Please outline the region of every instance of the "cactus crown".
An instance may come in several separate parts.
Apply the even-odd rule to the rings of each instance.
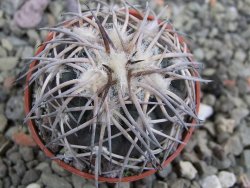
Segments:
[[[31,70],[32,74],[29,83],[33,93],[31,110],[25,119],[34,121],[40,136],[46,146],[55,154],[55,158],[59,159],[83,171],[95,174],[96,178],[100,176],[122,178],[128,173],[138,174],[147,170],[160,168],[163,163],[176,149],[178,144],[182,144],[182,139],[185,132],[189,130],[193,119],[198,120],[196,113],[196,100],[195,81],[204,81],[193,75],[199,63],[191,62],[190,58],[192,55],[188,52],[186,44],[180,41],[176,31],[166,21],[158,22],[161,14],[157,15],[148,7],[142,11],[134,7],[130,8],[125,2],[123,7],[111,7],[99,2],[94,10],[87,8],[84,12],[74,13],[66,13],[70,19],[52,28],[44,28],[51,31],[51,39],[43,43],[44,49],[34,57],[28,59],[37,61],[35,65]],[[130,15],[130,9],[138,11],[138,16]],[[148,20],[149,15],[155,15],[155,19]]]

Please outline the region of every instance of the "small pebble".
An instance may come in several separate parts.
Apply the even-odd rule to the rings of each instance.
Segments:
[[[21,56],[22,58],[23,59],[28,57],[32,57],[34,55],[33,52],[34,51],[32,47],[28,46],[26,46],[23,51]]]
[[[42,171],[44,173],[51,174],[52,172],[52,171],[49,164],[46,162],[42,162],[36,166],[35,169]]]
[[[0,58],[0,71],[7,71],[11,70],[16,67],[16,66],[18,62],[18,58],[16,57],[2,57],[4,58]]]
[[[34,161],[30,161],[26,163],[26,165],[28,169],[32,169],[38,165],[39,164],[38,160],[32,160]]]
[[[26,188],[42,188],[42,186],[41,185],[36,183],[31,183],[33,184],[29,184]]]
[[[7,55],[7,53],[5,49],[1,46],[0,47],[0,57],[6,57]]]
[[[24,40],[26,39],[15,37],[17,36],[12,36],[8,37],[8,39],[16,49],[18,47],[23,47],[23,46],[27,45],[27,41]]]
[[[205,95],[203,99],[203,103],[204,103],[210,106],[214,106],[216,102],[216,97],[215,96],[211,94],[206,94],[208,95]]]
[[[179,166],[180,164],[180,170],[182,177],[186,178],[190,180],[194,179],[197,174],[197,171],[193,165],[188,161],[180,161]]]
[[[245,147],[250,146],[250,141],[249,137],[250,133],[250,127],[244,124],[243,123],[240,127],[240,131],[239,132],[243,146]]]
[[[167,178],[167,177],[172,171],[172,165],[170,164],[162,170],[158,171],[158,173],[157,173],[159,177],[163,178]]]
[[[17,174],[17,175],[22,176],[23,176],[23,175],[26,171],[26,167],[24,161],[20,159],[19,161],[18,159],[18,161],[13,168],[14,168]]]
[[[240,49],[235,52],[235,56],[234,57],[237,62],[240,63],[244,62],[247,56],[247,54],[243,51],[245,50]]]
[[[85,183],[84,188],[95,188],[97,187],[92,184],[86,184]]]
[[[78,11],[78,7],[77,0],[66,0],[66,6],[68,11],[71,12],[77,12]]]
[[[72,185],[64,178],[62,178],[58,176],[53,174],[43,173],[42,174],[41,178],[43,183],[43,184],[47,186],[53,188],[51,187],[56,188],[72,188]]]
[[[227,119],[222,116],[218,116],[216,120],[216,127],[219,133],[223,133],[224,132],[229,133],[233,133],[234,130],[236,126],[236,123],[234,119]]]
[[[234,135],[234,136],[229,138],[224,147],[224,149],[227,154],[230,153],[235,154],[233,155],[239,156],[243,151],[243,146],[240,139],[239,135]]]
[[[212,152],[210,148],[208,147],[207,142],[208,142],[207,133],[208,132],[204,131],[198,130],[200,131],[196,131],[197,138],[197,142],[196,151],[197,151],[199,156],[203,159],[206,159],[211,158],[212,154]]]
[[[236,178],[234,174],[230,172],[225,171],[221,171],[218,176],[220,182],[223,188],[225,188],[232,187],[236,182]]]
[[[9,128],[8,129],[5,134],[5,135],[8,139],[12,139],[13,135],[19,132],[20,131],[18,125],[17,126],[13,126]]]
[[[205,122],[203,127],[213,136],[216,136],[215,126],[213,122],[207,121]]]
[[[52,11],[50,12],[54,15],[52,16],[56,18],[58,17],[62,14],[63,10],[64,2],[54,1],[50,3],[49,2],[49,6],[48,8]]]
[[[11,182],[10,177],[6,177],[6,179],[5,177],[3,181],[4,187],[5,188],[9,188],[11,186]]]
[[[209,118],[213,113],[214,111],[212,107],[208,105],[204,104],[200,104],[200,108],[199,110],[198,117],[199,119],[204,121],[205,120]]]
[[[15,152],[11,153],[8,157],[8,158],[11,162],[15,164],[22,158],[20,153],[18,152]]]
[[[130,188],[131,186],[130,187],[130,182],[122,182],[118,184],[116,184],[115,188]]]
[[[156,176],[155,175],[151,175],[151,176],[146,177],[143,179],[141,181],[143,185],[147,185],[148,187],[152,187],[153,185],[154,180],[155,182]]]
[[[9,51],[12,51],[13,49],[13,45],[12,44],[8,39],[4,38],[2,40],[1,38],[2,47]]]
[[[42,19],[44,11],[48,4],[49,4],[49,0],[42,0],[38,1],[34,0],[29,0],[25,2],[25,3],[19,10],[15,12],[14,19],[15,23],[21,28],[33,28],[37,26],[40,22]]]
[[[172,182],[170,186],[170,188],[183,188],[190,187],[190,183],[191,184],[189,180],[181,178],[182,179],[177,179]]]
[[[6,116],[0,113],[0,133],[3,133],[7,126],[7,118],[5,117]]]
[[[204,70],[202,74],[205,76],[209,77],[213,76],[216,72],[216,69],[210,68],[208,68]]]
[[[38,180],[40,178],[41,172],[37,170],[32,169],[27,171],[26,171],[23,178],[22,179],[22,183],[23,185],[27,185]]]
[[[63,176],[68,176],[71,174],[56,163],[58,162],[53,161],[52,162],[51,166],[53,171],[59,175],[65,177]]]
[[[205,178],[201,181],[201,184],[202,188],[222,188],[221,184],[217,176],[213,175],[211,176],[209,176]]]
[[[14,96],[10,97],[8,101],[6,106],[6,110],[5,112],[8,119],[15,120],[19,120],[23,119],[24,110],[23,105],[23,97],[21,96]]]
[[[238,17],[238,11],[236,7],[229,7],[227,10],[226,14],[228,19],[231,21],[235,21]]]
[[[35,30],[31,30],[31,29],[27,31],[27,36],[28,34],[30,44],[35,45],[39,42],[40,42],[40,37],[37,31]]]
[[[204,161],[200,161],[195,164],[197,165],[195,165],[199,172],[200,173],[204,176],[202,177],[207,176],[215,175],[217,172],[218,171],[216,167],[207,165]]]
[[[34,158],[34,153],[32,148],[28,147],[20,147],[19,151],[22,156],[23,160],[26,162],[32,161]]]
[[[22,182],[21,177],[14,173],[9,173],[11,180],[13,186],[18,186],[21,182],[21,180]]]
[[[198,182],[194,181],[192,181],[190,188],[200,188],[200,186]]]
[[[204,58],[204,53],[202,49],[199,48],[197,49],[193,52],[195,57],[199,60],[203,60]]]
[[[3,160],[2,162],[0,158],[0,178],[4,178],[7,174],[8,170],[7,167],[3,162]]]
[[[247,117],[249,114],[249,110],[246,108],[242,108],[238,107],[240,108],[236,108],[231,111],[231,115],[232,117],[236,122],[236,124],[239,124],[243,118]]]
[[[244,150],[242,157],[242,165],[248,170],[250,170],[250,149],[245,149],[247,150]]]
[[[207,61],[211,61],[214,57],[214,55],[215,57],[217,53],[213,50],[209,49],[211,50],[206,51],[205,54],[205,58]]]
[[[160,181],[155,181],[155,184],[154,182],[153,188],[168,188],[168,184],[166,182]]]
[[[73,187],[76,188],[80,188],[84,187],[85,183],[86,185],[86,180],[82,177],[72,174],[72,179]]]

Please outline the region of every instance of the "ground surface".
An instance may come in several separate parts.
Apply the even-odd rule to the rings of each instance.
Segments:
[[[169,4],[169,9],[164,13],[179,31],[185,33],[189,45],[197,60],[204,63],[204,68],[202,72],[202,77],[213,80],[212,84],[202,85],[202,102],[213,108],[213,114],[207,119],[204,127],[198,128],[184,151],[175,161],[164,170],[155,175],[134,183],[121,185],[125,187],[148,188],[186,188],[190,187],[195,188],[246,187],[250,187],[250,148],[250,51],[250,0],[222,0],[170,1],[152,0],[151,4],[157,10],[165,4]],[[1,42],[0,49],[0,188],[21,188],[25,187],[32,188],[46,187],[51,188],[69,188],[94,187],[94,182],[83,179],[64,171],[53,162],[45,157],[37,147],[23,147],[16,144],[17,140],[13,141],[13,137],[18,132],[28,132],[27,127],[22,123],[24,118],[23,105],[23,82],[13,86],[11,83],[23,69],[25,63],[20,58],[32,56],[36,47],[46,36],[46,32],[35,29],[20,29],[13,21],[14,15],[19,9],[24,0],[1,0],[0,5],[0,38]],[[31,17],[41,18],[40,22],[36,24],[29,20],[21,20],[16,18],[17,22],[23,21],[23,25],[29,26],[33,24],[35,28],[54,25],[60,17],[61,13],[67,8],[74,9],[64,1],[51,1],[43,14],[37,11]],[[133,0],[134,3],[144,3],[144,1]],[[104,188],[112,185],[102,184],[100,186]]]

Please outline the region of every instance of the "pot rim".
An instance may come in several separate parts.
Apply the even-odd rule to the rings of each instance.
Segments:
[[[121,178],[110,178],[98,176],[98,182],[107,182],[111,183],[124,182],[130,182],[142,179],[146,177],[156,173],[158,170],[149,170],[140,174]],[[28,120],[28,126],[32,136],[35,142],[46,155],[47,157],[51,158],[55,157],[53,153],[45,146],[38,133],[34,121],[32,120]],[[172,155],[169,156],[163,163],[162,167],[165,167],[177,157],[184,148],[186,143],[189,141],[194,131],[195,127],[193,125],[185,134],[182,144],[179,144],[177,148]],[[70,172],[77,175],[87,179],[95,179],[95,175],[87,173],[88,172],[83,172],[73,167],[58,159],[54,159],[61,167]],[[26,115],[29,113],[31,105],[31,93],[29,85],[29,81],[33,72],[29,72],[26,77],[24,100],[25,111]],[[195,83],[196,101],[196,113],[198,113],[200,104],[200,82],[196,81]],[[129,10],[129,13],[137,18],[141,19],[141,15],[135,10]],[[42,44],[44,45],[40,46],[35,55],[39,54],[39,53],[45,48],[46,44]],[[52,32],[47,35],[46,41],[52,40],[53,34]],[[186,43],[182,36],[178,35],[181,44]],[[37,61],[33,61],[29,67],[31,70],[35,65]],[[155,18],[149,15],[148,20],[152,20]],[[167,29],[172,29],[172,25],[168,25]],[[196,121],[193,118],[192,124],[195,124]],[[198,76],[197,72],[194,72],[194,76]],[[161,23],[160,19],[158,22]]]

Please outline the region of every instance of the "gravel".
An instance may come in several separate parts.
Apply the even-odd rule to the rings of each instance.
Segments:
[[[198,117],[201,121],[205,121],[207,119],[211,116],[212,116],[213,112],[213,108],[211,106],[204,104],[201,103],[200,106],[200,110],[198,116]]]
[[[236,178],[234,173],[229,172],[225,171],[221,171],[218,175],[218,177],[222,187],[224,188],[231,187],[236,183]]]
[[[34,158],[34,152],[32,148],[26,147],[21,147],[19,150],[20,153],[24,161],[27,162],[32,161]]]
[[[51,164],[49,164],[45,162],[42,162],[36,166],[35,169],[42,171],[44,173],[46,173],[51,174],[52,172],[50,165]]]
[[[18,152],[15,152],[11,153],[8,157],[8,158],[13,164],[17,164],[17,163],[21,158],[21,154]]]
[[[29,184],[26,188],[42,188],[42,186],[41,185],[36,183],[31,183],[33,184]]]
[[[81,188],[86,184],[86,180],[83,178],[79,176],[72,174],[72,183],[74,188]]]
[[[204,177],[214,175],[218,172],[217,168],[213,166],[209,165],[205,162],[203,161],[198,161],[200,162],[196,162],[195,165],[199,173],[203,175]]]
[[[63,177],[65,176],[69,176],[71,174],[69,172],[65,170],[54,161],[52,161],[51,166],[52,170],[57,174]]]
[[[241,120],[242,120],[248,116],[249,114],[249,110],[245,108],[235,108],[237,109],[233,109],[233,111],[231,113],[232,118],[235,119],[236,123],[239,124],[240,124]]]
[[[37,170],[32,169],[27,171],[26,171],[22,180],[22,184],[25,185],[27,185],[38,180],[40,177],[41,172]]]
[[[31,29],[27,31],[27,34],[29,38],[29,43],[32,45],[36,45],[39,41],[40,43],[40,38],[39,33],[35,30]]]
[[[196,150],[198,154],[200,157],[200,158],[204,159],[211,158],[212,154],[212,152],[210,148],[209,148],[207,144],[208,140],[207,136],[208,138],[207,132],[203,131],[199,131],[198,133],[198,130],[196,135],[197,137],[197,143]]]
[[[215,188],[222,188],[222,186],[217,176],[215,175],[210,175],[212,176],[208,176],[201,181],[201,187],[204,188],[212,188],[210,187]]]
[[[181,176],[190,180],[194,179],[197,173],[197,171],[193,165],[188,161],[180,161],[180,164],[179,162]]]
[[[84,187],[87,188],[94,188],[96,187],[92,184],[85,184]]]
[[[250,173],[250,150],[248,149],[246,150],[244,150],[242,157],[243,161],[242,159],[243,165],[245,165],[245,167]]]
[[[7,57],[7,52],[1,45],[0,48],[0,57]]]
[[[11,70],[16,67],[16,66],[18,62],[18,58],[16,57],[10,56],[8,57],[4,57],[0,58],[0,71],[7,71]]]
[[[168,184],[166,182],[160,181],[156,181],[153,186],[153,188],[168,188]]]
[[[243,147],[247,147],[250,146],[250,141],[249,137],[250,133],[250,129],[246,124],[242,124],[240,127],[240,131],[239,132],[243,146]]]
[[[224,149],[227,154],[230,153],[235,154],[233,155],[239,156],[243,151],[243,146],[240,139],[239,135],[235,135],[235,136],[229,138],[227,142],[224,147]]]
[[[49,0],[43,0],[37,1],[33,0],[29,0],[15,13],[14,18],[15,22],[19,27],[24,28],[33,28],[37,26],[40,22],[42,19],[42,15],[43,17],[44,10],[47,6],[49,2]],[[30,17],[33,17],[33,19],[30,19]]]
[[[221,133],[233,133],[236,126],[236,123],[234,119],[227,119],[222,116],[218,116],[218,118],[216,120],[216,127],[218,132]]]
[[[42,183],[48,187],[53,188],[72,188],[72,186],[66,179],[62,178],[57,175],[45,173],[42,173],[41,180],[42,178]]]
[[[128,182],[121,182],[118,187],[118,183],[116,187],[119,188],[117,187],[124,188],[130,188],[130,183]],[[89,188],[92,188],[90,187],[94,185],[89,185]],[[93,188],[94,188],[94,187],[93,186]]]
[[[28,57],[32,57],[34,54],[34,50],[31,46],[28,46],[24,47],[24,48],[22,52],[21,57],[23,59]]]
[[[190,187],[191,184],[190,181],[189,181],[185,179],[177,179],[177,180],[172,182],[170,186],[170,188],[177,188]]]
[[[6,178],[3,180],[3,184],[4,186],[2,187],[6,188],[10,187],[12,183],[11,182],[10,178]]]
[[[201,98],[202,102],[202,119],[206,119],[204,127],[198,127],[185,149],[172,163],[155,175],[146,178],[129,184],[123,184],[128,187],[149,188],[159,187],[180,188],[186,187],[197,188],[243,187],[244,182],[242,179],[242,175],[250,180],[250,120],[249,116],[250,112],[250,31],[249,27],[250,9],[250,0],[192,1],[168,0],[169,9],[162,14],[169,17],[178,31],[184,33],[196,61],[204,63],[200,73],[202,77],[214,81],[207,84],[202,84]],[[33,55],[38,46],[44,39],[48,32],[37,30],[38,27],[52,26],[61,20],[60,14],[66,11],[76,12],[75,0],[69,0],[62,2],[58,0],[43,0],[39,1],[33,0],[24,1],[20,0],[11,1],[7,0],[1,0],[0,6],[0,119],[0,188],[39,188],[44,187],[49,188],[64,187],[68,188],[95,187],[93,182],[69,173],[48,158],[36,147],[22,147],[12,142],[13,134],[20,132],[28,133],[27,125],[23,126],[24,113],[23,98],[24,80],[14,85],[8,82],[17,78],[20,72],[24,73],[27,62],[21,59]],[[139,0],[134,0],[130,2],[145,5],[145,1]],[[163,6],[157,5],[152,2],[151,3],[157,11]],[[111,186],[103,183],[99,187],[106,188]],[[159,0],[154,1],[161,4]],[[8,142],[4,148],[1,147]],[[212,2],[216,2],[213,6]]]
[[[5,112],[8,119],[13,120],[21,120],[23,117],[23,97],[21,96],[16,96],[11,97],[8,101],[6,105],[6,110]]]
[[[8,119],[4,116],[6,115],[0,114],[0,133],[3,133],[7,126],[7,123]]]
[[[1,41],[2,47],[6,49],[8,51],[12,51],[13,50],[13,46],[9,40],[5,38],[4,37]]]
[[[170,163],[167,167],[159,171],[158,171],[157,175],[161,178],[163,178],[163,179],[168,177],[168,175],[172,172],[173,168],[171,164]]]
[[[26,171],[26,167],[24,161],[19,159],[17,163],[13,166],[13,168],[16,172],[18,174],[16,175],[23,176],[23,173],[24,175]]]
[[[7,174],[8,170],[6,165],[5,165],[3,161],[0,160],[0,178],[4,178]]]
[[[15,186],[19,185],[21,182],[21,177],[17,175],[13,169],[9,169],[9,174],[12,184]]]

